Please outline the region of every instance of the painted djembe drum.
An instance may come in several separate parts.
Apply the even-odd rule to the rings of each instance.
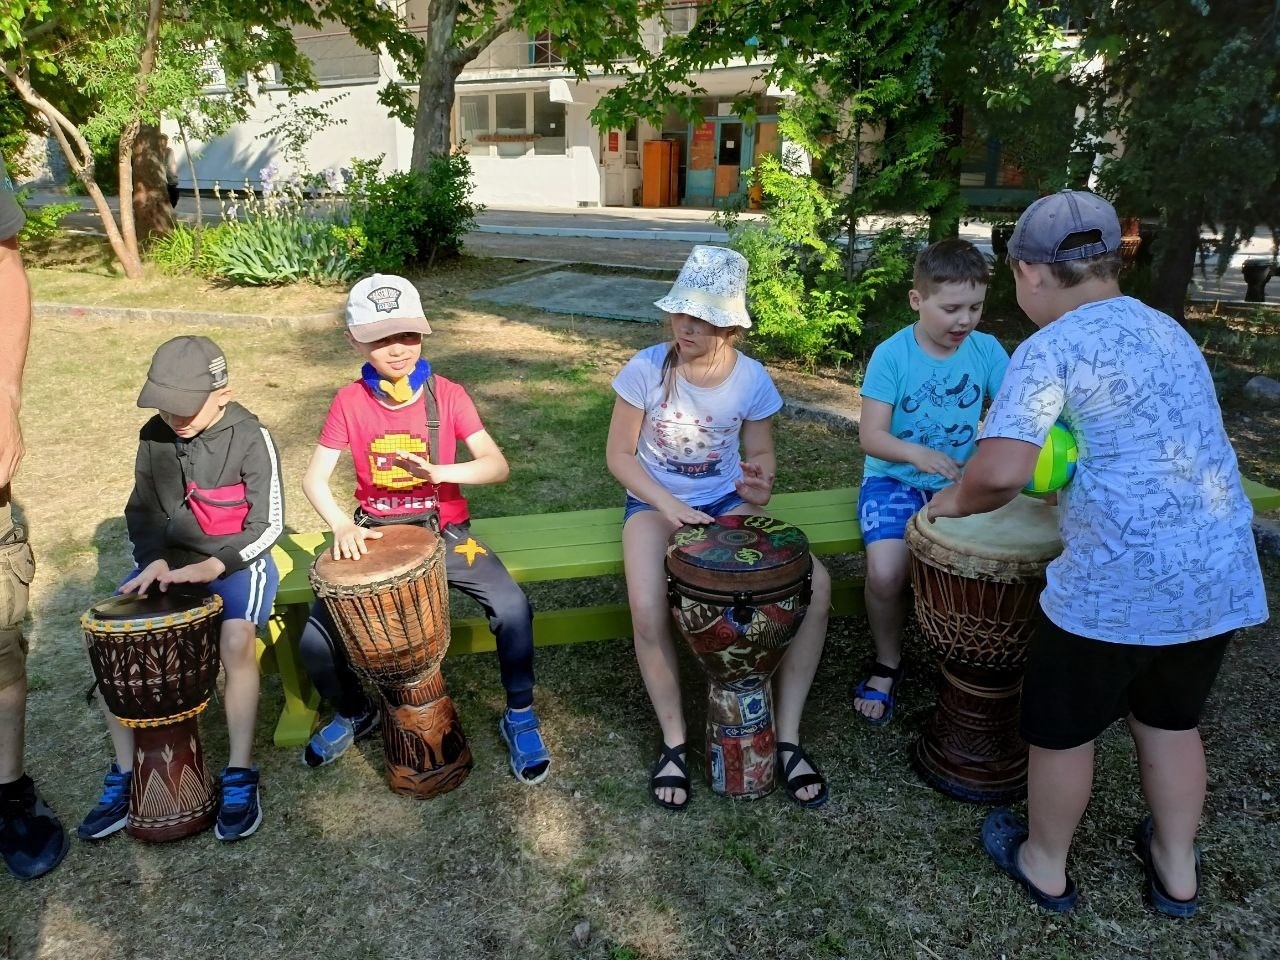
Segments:
[[[785,653],[808,608],[811,592],[812,563],[807,539],[799,528],[771,517],[726,515],[707,525],[685,525],[672,534],[666,552],[668,598],[676,626],[706,671],[708,682],[706,729],[706,770],[710,788],[718,794],[746,799],[764,796],[775,787],[775,738],[770,677]]]
[[[218,801],[200,741],[197,718],[210,699],[218,673],[221,597],[177,587],[147,596],[120,595],[93,606],[81,619],[91,664],[105,704],[123,725],[133,729],[134,751],[127,830],[133,837],[152,842],[175,840],[201,832],[215,821]]]
[[[394,792],[427,799],[453,790],[465,780],[473,765],[472,755],[440,670],[450,641],[450,621],[443,541],[427,528],[411,525],[379,527],[382,537],[365,541],[369,552],[358,560],[334,560],[329,550],[316,559],[309,576],[313,591],[327,606],[355,671],[378,687],[383,701],[382,731],[388,784]]]
[[[1018,731],[1018,711],[1027,646],[1036,623],[1039,596],[1045,586],[1045,568],[1063,550],[1057,527],[1057,508],[1035,498],[1021,495],[994,512],[957,519],[941,518],[931,525],[924,509],[909,522],[905,539],[910,551],[916,613],[923,637],[940,664],[939,700],[914,753],[915,768],[928,783],[950,796],[971,802],[1002,803],[1022,798],[1026,792],[1027,748]]]

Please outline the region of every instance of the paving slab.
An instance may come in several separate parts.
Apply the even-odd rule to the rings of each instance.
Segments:
[[[669,292],[671,285],[669,281],[584,273],[568,270],[554,270],[497,287],[471,293],[472,299],[495,303],[528,306],[556,313],[655,323],[661,323],[666,317],[652,302]]]

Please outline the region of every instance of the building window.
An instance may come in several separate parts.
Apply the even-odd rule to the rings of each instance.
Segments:
[[[542,31],[532,36],[530,40],[530,64],[535,65],[560,65],[564,63],[563,57],[558,50],[550,31]]]
[[[638,167],[639,163],[638,138],[638,126],[636,122],[632,122],[627,128],[625,132],[625,165],[633,167]]]
[[[678,0],[664,5],[663,14],[667,27],[668,34],[675,35],[684,35],[689,33],[693,28],[697,20],[699,0]]]
[[[475,155],[488,155],[490,151],[489,143],[481,141],[481,137],[489,135],[493,129],[491,121],[490,99],[489,95],[469,95],[459,97],[460,129],[460,136],[467,146],[468,153]]]
[[[459,133],[472,155],[508,158],[536,155],[564,155],[567,145],[565,129],[565,107],[561,104],[552,102],[547,91],[461,95],[459,99]]]
[[[565,124],[565,108],[563,104],[551,102],[548,92],[540,91],[533,94],[533,131],[537,138],[534,142],[534,153],[538,155],[564,155],[566,147]]]
[[[346,31],[295,37],[298,50],[310,60],[315,79],[320,82],[330,82],[377,79],[379,75],[378,53],[361,47]]]

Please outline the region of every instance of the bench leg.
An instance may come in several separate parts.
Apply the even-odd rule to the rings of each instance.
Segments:
[[[316,722],[319,705],[319,698],[301,661],[298,642],[307,621],[307,607],[294,605],[273,616],[269,625],[272,649],[284,697],[284,706],[273,736],[274,745],[283,747],[304,745],[310,737]]]

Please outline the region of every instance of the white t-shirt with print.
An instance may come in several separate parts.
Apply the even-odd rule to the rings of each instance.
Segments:
[[[1017,347],[980,436],[1015,438],[1042,446],[1054,420],[1061,419],[1075,436],[1079,453],[1075,476],[1059,497],[1063,554],[1049,565],[1041,606],[1052,621],[1069,632],[1092,639],[1136,645],[1166,645],[1202,639],[1267,620],[1268,610],[1251,528],[1252,508],[1243,490],[1236,458],[1224,428],[1210,372],[1196,343],[1172,318],[1126,296],[1086,304],[1041,329]]]
[[[677,378],[670,396],[665,397],[661,368],[670,346],[664,343],[639,351],[614,378],[612,386],[621,399],[645,412],[637,447],[637,458],[649,475],[680,501],[697,506],[708,504],[734,491],[734,484],[741,476],[739,431],[745,421],[763,420],[779,412],[783,400],[761,363],[736,351],[734,369],[720,385],[704,389]]]

